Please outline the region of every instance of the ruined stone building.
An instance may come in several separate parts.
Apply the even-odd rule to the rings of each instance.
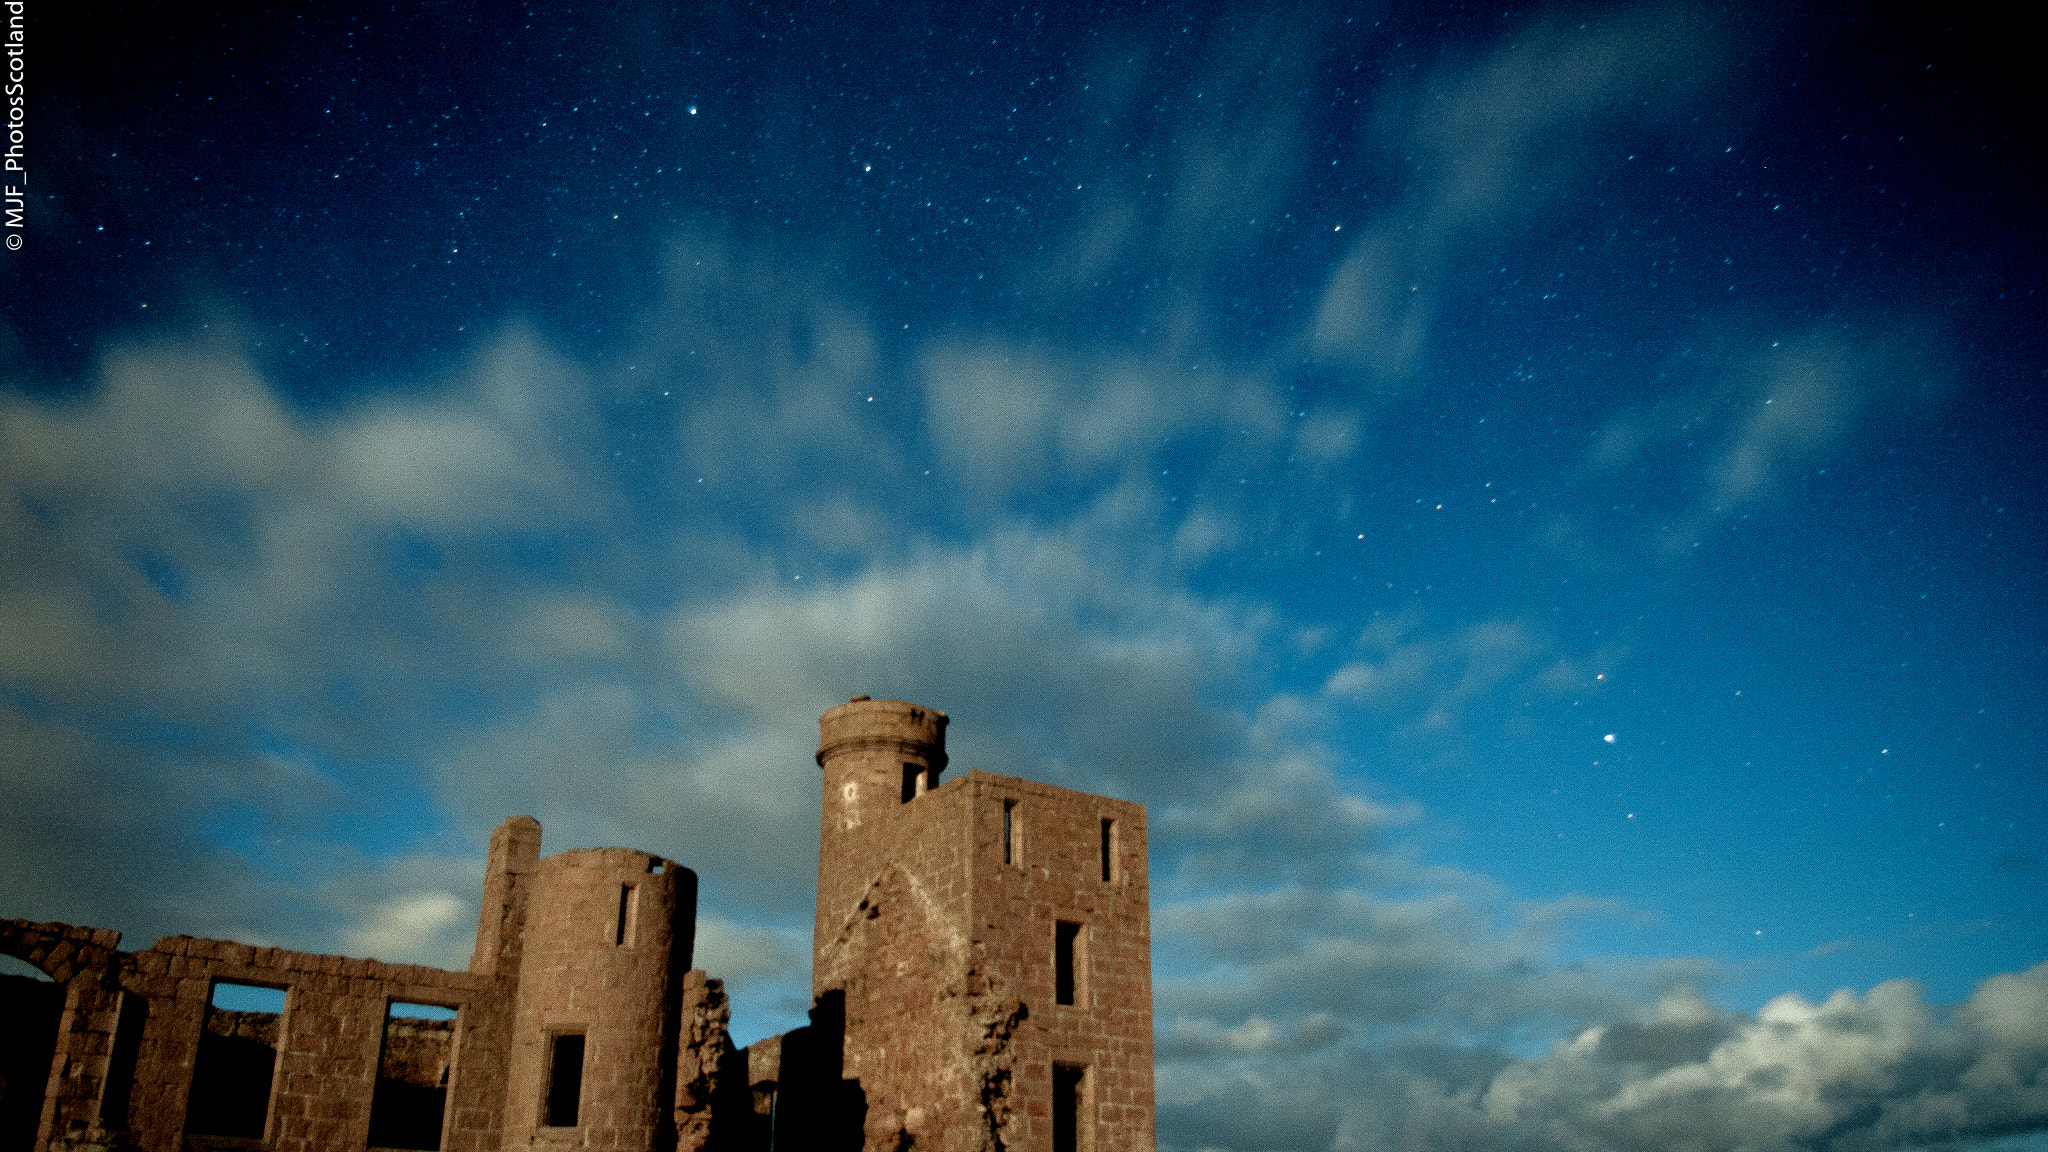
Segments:
[[[541,856],[541,825],[513,815],[492,834],[474,955],[462,972],[179,936],[127,953],[112,929],[0,919],[0,952],[23,958],[52,980],[0,979],[0,1152],[358,1152],[377,1147],[473,1152],[669,1152],[674,1149],[913,1149],[1120,1152],[1153,1148],[1153,1069],[1145,811],[1140,805],[974,770],[944,781],[946,713],[859,696],[821,717],[823,800],[810,1024],[737,1051],[730,1044],[722,982],[691,966],[697,879],[690,869],[651,853],[610,847]]]

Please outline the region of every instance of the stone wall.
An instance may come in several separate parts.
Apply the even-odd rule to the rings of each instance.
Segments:
[[[379,1078],[425,1088],[446,1087],[452,1054],[455,1021],[394,1016],[387,1020],[384,1045],[379,1070]]]
[[[969,774],[975,849],[974,929],[991,984],[1013,989],[1024,1010],[1006,1054],[1010,1119],[1006,1148],[1052,1149],[1053,1069],[1056,1064],[1083,1070],[1078,1149],[1150,1149],[1154,1138],[1149,912],[1144,809],[1140,805],[977,770]],[[1072,943],[1072,1004],[1059,1003],[1059,923],[1078,926]],[[1111,821],[1112,858],[1103,880],[1103,821]],[[1010,858],[1004,862],[1003,823],[1006,805],[1010,813]]]
[[[972,1000],[990,990],[969,984],[977,965],[969,931],[971,876],[967,780],[958,778],[911,800],[870,813],[858,834],[840,838],[839,856],[821,861],[821,868],[867,880],[855,901],[836,910],[838,924],[814,943],[813,995],[842,994],[845,1038],[840,1076],[857,1083],[864,1096],[866,1147],[896,1149],[907,1139],[919,1147],[977,1149],[986,1126],[982,1119],[980,1082],[966,1055]]]
[[[735,1051],[722,982],[691,968],[698,879],[671,859],[615,847],[540,856],[541,826],[530,816],[511,816],[492,834],[474,954],[465,972],[179,936],[124,954],[113,930],[0,919],[0,952],[27,959],[55,982],[0,981],[0,1015],[31,1022],[28,1057],[0,1067],[0,1152],[363,1152],[371,1147],[443,1152],[753,1152],[767,1147],[952,1152],[1148,1152],[1153,1145],[1149,940],[1143,807],[976,770],[944,780],[946,714],[910,703],[857,698],[820,719],[823,804],[810,1023]],[[281,990],[282,1011],[240,1011],[213,1004],[222,983]],[[406,1004],[452,1009],[452,1021],[407,1017]]]
[[[192,1084],[209,1015],[221,1018],[214,1031],[240,1024],[255,1037],[254,1023],[208,1009],[218,981],[285,989],[285,1010],[270,1026],[277,1058],[260,1140],[273,1152],[327,1152],[367,1148],[389,1004],[394,1001],[445,1006],[457,1010],[451,1063],[464,1074],[452,1077],[441,1143],[446,1152],[489,1152],[497,1147],[503,1100],[503,1057],[510,1028],[510,996],[495,981],[469,973],[185,937],[170,937],[133,956],[119,978],[124,991],[147,998],[148,1013],[135,1057],[133,1082],[125,1118],[129,1141],[144,1152],[181,1152]]]
[[[1078,1149],[1146,1150],[1154,1141],[1149,919],[1144,808],[1140,805],[980,771],[914,789],[899,782],[944,763],[945,716],[904,702],[857,699],[824,714],[819,754],[824,798],[812,995],[843,1004],[843,1077],[858,1089],[864,1147],[875,1152],[911,1147],[963,1152],[1051,1152],[1059,1123],[1069,1124]],[[1065,1068],[1066,1101],[1055,1102],[1056,1066]]]

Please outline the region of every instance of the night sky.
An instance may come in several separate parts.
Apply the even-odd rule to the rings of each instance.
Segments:
[[[816,716],[859,692],[948,710],[952,762],[1138,800],[1150,809],[1161,1149],[2048,1149],[2048,380],[2039,37],[2023,22],[1829,5],[968,6],[317,6],[221,16],[28,2],[24,245],[0,257],[0,915],[118,927],[130,948],[178,932],[461,967],[471,947],[487,830],[511,812],[540,818],[548,851],[615,843],[679,858],[702,877],[698,964],[729,980],[741,1043],[803,1022],[816,859]]]

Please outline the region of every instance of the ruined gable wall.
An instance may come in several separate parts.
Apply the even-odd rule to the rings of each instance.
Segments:
[[[732,1147],[734,1132],[751,1132],[754,1125],[746,1052],[734,1049],[729,1035],[730,1005],[721,981],[694,967],[684,975],[679,1007],[678,1061],[675,1074],[674,1119],[677,1152],[701,1152],[706,1149]]]
[[[964,780],[953,780],[906,803],[871,813],[858,845],[869,850],[840,863],[847,872],[867,871],[868,883],[852,907],[842,909],[837,931],[815,943],[813,980],[815,992],[844,991],[844,1077],[857,1082],[866,1102],[865,1147],[895,1150],[908,1135],[918,1148],[981,1149],[978,1083],[966,1055],[974,1003],[972,952],[967,931],[970,881]]]
[[[379,1071],[380,1075],[414,1087],[433,1088],[446,1085],[452,1071],[455,1022],[451,1020],[410,1018],[395,1018],[388,1022]]]

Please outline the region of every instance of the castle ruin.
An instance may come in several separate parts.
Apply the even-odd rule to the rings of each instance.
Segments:
[[[877,1152],[1148,1152],[1155,1145],[1145,809],[1140,805],[975,770],[944,781],[946,713],[861,695],[821,717],[822,812],[810,1023],[738,1050],[730,1043],[722,982],[692,967],[697,875],[672,859],[609,847],[541,856],[541,825],[530,816],[511,816],[491,836],[475,950],[464,972],[178,936],[130,954],[115,930],[0,919],[0,950],[35,965],[51,982],[0,976],[0,1152],[358,1152],[383,1148],[457,1152],[670,1152],[837,1149]]]

